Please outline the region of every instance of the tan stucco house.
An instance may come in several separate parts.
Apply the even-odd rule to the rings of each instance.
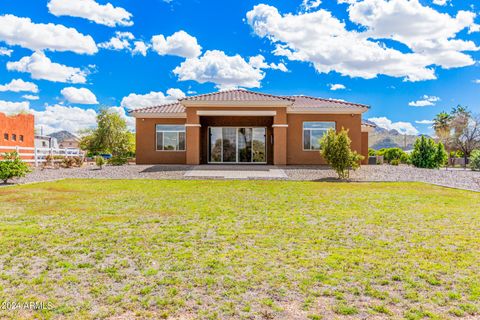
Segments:
[[[243,90],[229,90],[213,93],[187,97],[174,103],[132,110],[130,114],[136,118],[136,160],[138,164],[215,164],[219,163],[238,164],[263,164],[286,165],[319,164],[325,163],[319,154],[319,138],[330,128],[334,128],[338,131],[343,128],[348,129],[352,148],[366,157],[368,156],[368,133],[371,127],[362,124],[362,114],[370,108],[365,105],[343,101],[304,96],[278,96]]]

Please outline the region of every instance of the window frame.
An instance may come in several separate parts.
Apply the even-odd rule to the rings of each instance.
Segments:
[[[5,141],[9,141],[10,140],[10,136],[9,133],[4,133],[4,139]]]
[[[186,125],[184,124],[166,124],[159,123],[155,124],[155,151],[158,152],[186,152],[187,147],[186,144],[187,141],[186,136]],[[167,150],[163,149],[158,149],[158,133],[161,132],[176,132],[177,134],[177,140],[178,146],[180,143],[180,133],[184,133],[185,137],[184,142],[184,149]],[[161,131],[157,130],[158,126],[183,126],[184,130],[182,131]],[[162,139],[163,139],[162,143],[162,147],[164,147],[165,136],[162,133]]]
[[[12,134],[11,137],[11,141],[17,141],[17,135],[16,134]]]
[[[19,142],[24,142],[24,135],[19,135]]]
[[[337,125],[336,121],[303,121],[302,124],[302,132],[301,130],[302,138],[302,150],[306,152],[318,152],[322,149],[305,149],[305,130],[312,131],[329,131],[327,130],[332,129],[336,130],[337,126]],[[333,124],[333,128],[329,128],[325,130],[323,129],[305,129],[305,124],[308,123],[328,123]],[[311,133],[310,136],[310,147],[312,146],[311,141]]]

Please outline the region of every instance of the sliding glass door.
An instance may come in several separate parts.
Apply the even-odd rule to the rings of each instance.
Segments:
[[[236,127],[209,127],[209,163],[267,163],[266,146],[266,128],[260,127],[256,128]]]

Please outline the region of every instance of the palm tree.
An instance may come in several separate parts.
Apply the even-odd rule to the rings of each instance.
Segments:
[[[451,129],[452,116],[444,111],[438,114],[437,114],[433,121],[433,128],[437,137],[443,144],[446,147],[448,155],[449,161],[450,162],[449,144],[449,140]]]

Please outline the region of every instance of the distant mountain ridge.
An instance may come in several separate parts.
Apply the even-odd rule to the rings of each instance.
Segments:
[[[412,150],[414,146],[415,140],[421,135],[405,135],[394,129],[389,130],[382,128],[377,125],[374,130],[374,131],[369,134],[369,148],[377,150],[384,148],[400,148],[404,150]],[[376,125],[372,121],[364,120],[365,123],[370,124]]]
[[[60,143],[64,141],[64,140],[77,139],[78,139],[78,137],[68,131],[64,130],[57,132],[47,135],[56,139],[57,139],[58,143]]]

